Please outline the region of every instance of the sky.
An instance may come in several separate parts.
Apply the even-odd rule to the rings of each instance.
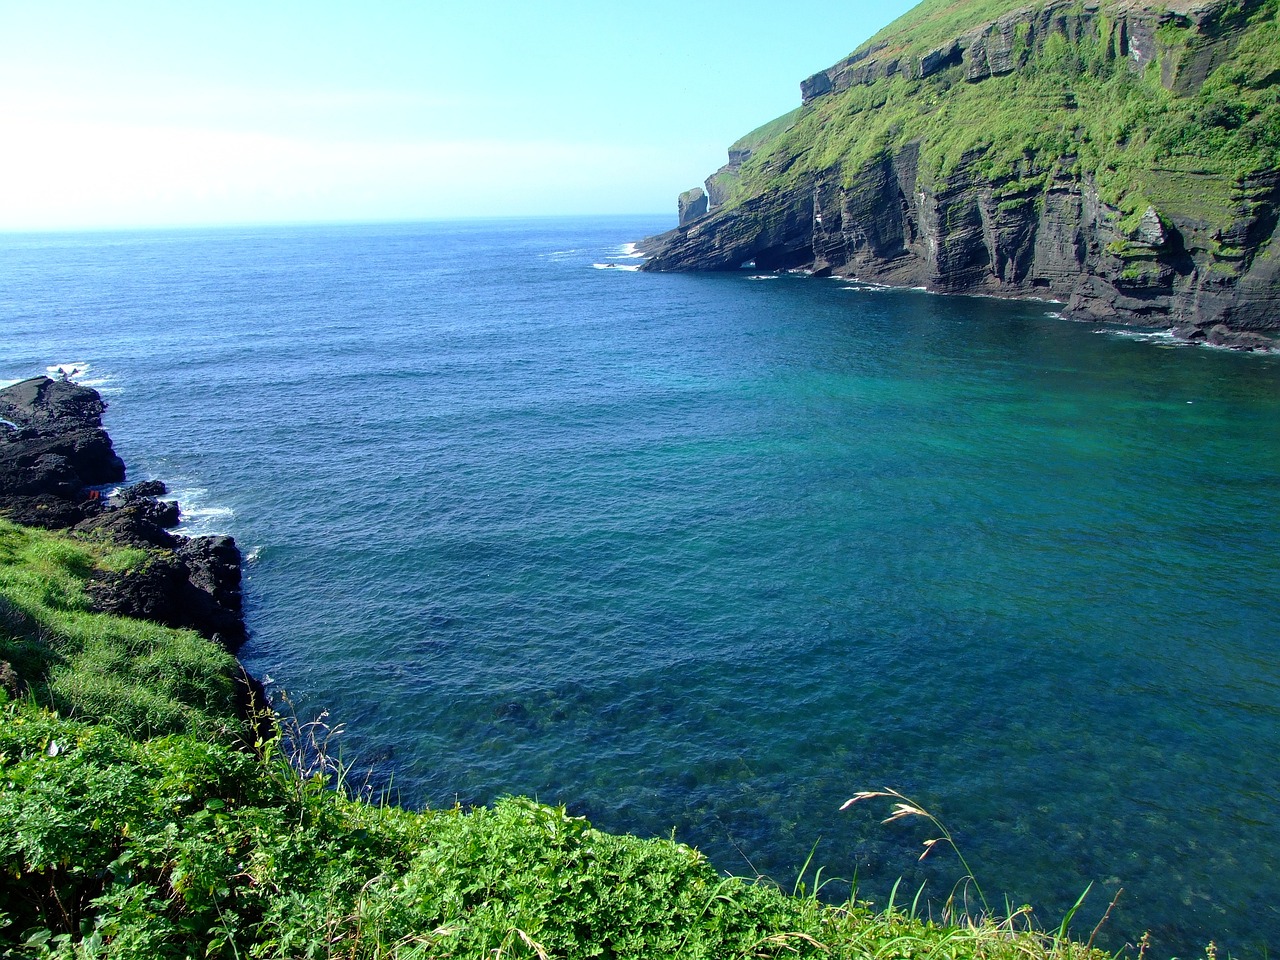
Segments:
[[[911,0],[831,0],[819,7],[787,0],[659,0],[625,5],[577,0],[328,1],[230,0],[207,4],[119,0],[0,0],[0,231],[267,223],[386,221],[501,216],[670,213],[674,221],[676,194],[699,183],[725,161],[725,148],[738,137],[800,104],[799,81],[837,61],[912,5]]]

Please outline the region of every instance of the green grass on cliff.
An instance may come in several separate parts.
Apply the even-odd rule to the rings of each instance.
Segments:
[[[932,922],[906,909],[824,905],[801,890],[789,894],[766,880],[724,877],[696,851],[675,841],[607,834],[560,808],[512,798],[483,809],[419,812],[353,798],[321,776],[302,778],[273,744],[262,758],[188,734],[138,740],[113,727],[63,719],[31,706],[12,704],[0,711],[0,884],[0,957],[75,958],[426,957],[659,958],[989,958],[993,960],[1105,959],[1077,943],[991,921]]]
[[[956,38],[974,27],[993,22],[1000,17],[1024,8],[1033,8],[1044,5],[1021,0],[925,0],[879,31],[857,49],[861,50],[886,45],[883,52],[888,55],[917,56],[923,55]]]
[[[788,893],[766,879],[725,877],[696,851],[675,841],[606,834],[563,809],[520,799],[505,799],[486,809],[412,812],[347,789],[346,771],[327,751],[327,727],[280,719],[281,736],[249,749],[225,736],[240,726],[228,702],[208,699],[208,678],[227,665],[216,656],[193,653],[203,639],[87,612],[86,585],[97,571],[130,569],[146,562],[147,554],[0,523],[0,596],[5,607],[0,659],[25,671],[29,693],[0,704],[0,958],[228,958],[636,958],[794,958],[1054,960],[1106,960],[1075,941],[1026,929],[1026,918],[933,921],[901,906],[824,905],[799,883]],[[57,676],[91,669],[120,690],[118,709],[104,712],[58,685]],[[164,735],[135,719],[152,711],[151,694],[188,707]],[[204,717],[206,729],[190,729],[194,717]]]
[[[195,633],[92,611],[89,588],[95,577],[107,573],[129,576],[149,563],[148,552],[17,526],[0,519],[0,660],[9,664],[38,700],[72,716],[107,721],[147,734],[211,730],[223,725],[234,704],[233,678],[238,668],[232,655]]]
[[[1057,172],[1094,178],[1102,198],[1134,223],[1151,204],[1163,215],[1200,225],[1206,235],[1226,228],[1251,199],[1244,180],[1280,166],[1280,1],[1266,0],[1235,25],[1244,32],[1231,54],[1191,96],[1173,93],[1161,84],[1162,63],[1192,56],[1203,41],[1187,29],[1168,24],[1160,29],[1158,59],[1138,74],[1107,40],[1105,15],[1098,32],[1075,43],[1053,34],[1024,69],[974,82],[964,81],[961,66],[918,81],[900,75],[812,101],[790,126],[762,145],[744,167],[730,207],[756,195],[793,188],[818,175],[837,178],[849,188],[881,157],[919,144],[921,183],[943,191],[958,174],[991,185],[998,198],[1043,191]],[[950,37],[1008,8],[1004,2],[958,4],[928,1],[906,16],[923,32],[909,34],[912,44],[936,32]]]

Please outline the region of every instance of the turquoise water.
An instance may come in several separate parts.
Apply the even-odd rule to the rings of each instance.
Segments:
[[[1151,929],[1157,956],[1198,954],[1209,939],[1243,957],[1280,947],[1280,886],[1271,845],[1280,825],[1280,360],[1186,347],[1055,319],[1052,305],[875,290],[801,277],[651,275],[598,266],[633,264],[622,244],[664,226],[650,219],[598,219],[0,238],[1,377],[16,378],[78,360],[111,403],[107,423],[135,478],[162,476],[194,511],[192,529],[233,532],[249,556],[247,665],[302,704],[345,724],[346,755],[410,804],[482,803],[509,792],[562,803],[607,828],[680,837],[735,873],[764,872],[789,888],[813,846],[826,876],[858,877],[862,895],[881,901],[899,874],[943,900],[962,872],[945,852],[917,865],[925,826],[876,823],[887,809],[837,810],[855,791],[892,785],[918,799],[948,822],[987,893],[1030,904],[1049,926],[1094,882],[1075,929],[1086,937],[1119,887],[1125,889],[1099,941],[1115,948]]]

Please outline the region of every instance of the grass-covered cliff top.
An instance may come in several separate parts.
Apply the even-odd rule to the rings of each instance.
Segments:
[[[560,808],[514,798],[477,810],[409,811],[356,791],[329,749],[331,731],[321,723],[279,720],[280,737],[257,743],[231,704],[227,682],[233,662],[200,636],[89,611],[88,587],[101,572],[141,569],[147,553],[0,524],[0,830],[0,958],[368,957],[713,958],[789,957],[1035,960],[1094,956],[1077,941],[1027,931],[1026,919],[932,922],[904,906],[824,905],[801,883],[785,891],[767,880],[725,877],[694,850],[675,841],[606,834]]]
[[[906,56],[921,56],[975,29],[979,29],[1004,17],[1039,11],[1051,6],[1072,9],[1071,5],[1055,0],[924,0],[879,31],[849,56],[854,56],[865,50],[876,49],[885,55]],[[1155,9],[1164,10],[1184,16],[1212,5],[1212,0],[1168,0],[1152,3],[1141,0],[1108,0],[1104,3],[1090,5],[1096,9],[1101,6],[1112,17],[1130,12]],[[1075,3],[1074,11],[1084,12],[1085,4]]]
[[[1103,201],[1120,210],[1132,228],[1149,206],[1208,242],[1229,248],[1242,242],[1231,228],[1258,198],[1251,178],[1280,168],[1280,1],[1252,0],[1201,5],[1212,10],[1198,27],[1193,18],[1164,16],[1168,5],[1158,5],[1143,15],[1152,27],[1155,48],[1134,54],[1132,24],[1124,20],[1136,3],[1052,4],[1054,16],[1038,19],[1030,14],[1051,4],[1016,4],[1008,0],[926,1],[860,48],[874,50],[865,62],[887,63],[895,52],[917,56],[974,31],[982,31],[1002,15],[1021,10],[1032,12],[1005,36],[988,37],[987,48],[999,46],[1011,69],[971,79],[971,60],[954,60],[921,79],[918,63],[906,61],[899,71],[813,98],[793,120],[754,147],[726,207],[823,177],[851,186],[881,159],[919,147],[919,183],[940,192],[960,181],[990,184],[998,199],[1012,201],[1039,193],[1058,177],[1093,180]]]

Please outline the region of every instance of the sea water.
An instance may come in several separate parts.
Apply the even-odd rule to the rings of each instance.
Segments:
[[[15,380],[67,364],[108,399],[107,425],[134,478],[163,477],[183,502],[185,531],[234,533],[245,552],[250,639],[241,658],[302,713],[344,725],[345,757],[408,805],[481,804],[512,793],[563,804],[606,829],[675,837],[703,849],[722,870],[794,884],[807,857],[882,904],[895,879],[941,904],[965,872],[947,848],[916,862],[933,829],[916,819],[881,825],[886,805],[839,806],[857,791],[895,787],[944,820],[994,905],[1030,903],[1050,926],[1093,884],[1072,929],[1084,938],[1123,887],[1097,942],[1115,948],[1151,930],[1156,955],[1199,953],[1209,940],[1244,957],[1280,948],[1280,760],[1280,359],[1195,348],[1056,317],[1054,304],[937,296],[799,276],[644,274],[628,242],[666,226],[659,218],[609,218],[0,237],[0,377]]]

